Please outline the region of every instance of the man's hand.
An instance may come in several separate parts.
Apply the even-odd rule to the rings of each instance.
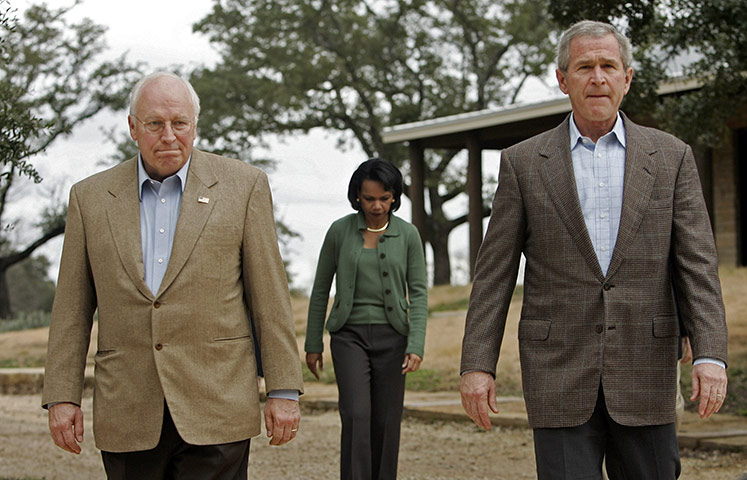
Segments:
[[[311,372],[316,378],[318,381],[319,377],[319,371],[323,370],[323,359],[321,353],[306,353],[306,362],[307,366]]]
[[[267,435],[270,439],[270,445],[277,446],[285,444],[295,437],[299,427],[300,419],[300,409],[298,401],[279,398],[268,398],[266,404],[264,412]]]
[[[701,363],[692,367],[692,394],[689,400],[694,401],[700,396],[700,403],[698,409],[700,417],[704,419],[719,411],[724,401],[727,390],[727,377],[725,368],[711,363]]]
[[[79,406],[72,403],[59,403],[49,407],[49,427],[51,435],[56,445],[64,450],[78,455],[81,451],[79,444],[84,441],[84,422],[82,410]]]
[[[488,407],[493,413],[498,413],[498,408],[495,389],[495,382],[492,376],[486,372],[476,371],[462,374],[460,388],[462,404],[469,417],[479,426],[487,430],[492,426],[489,414]]]

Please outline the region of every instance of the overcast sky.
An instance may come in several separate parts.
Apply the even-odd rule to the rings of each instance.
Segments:
[[[310,134],[272,143],[270,150],[253,156],[269,156],[279,161],[276,170],[270,174],[277,215],[292,229],[301,234],[303,239],[292,243],[289,258],[295,278],[294,286],[308,292],[311,286],[319,249],[329,223],[352,211],[346,199],[347,186],[351,173],[367,156],[359,149],[343,152],[335,148],[335,137],[322,131],[315,131]],[[189,67],[214,64],[218,58],[206,38],[192,32],[192,25],[209,13],[213,2],[207,0],[190,2],[169,0],[130,0],[123,2],[86,0],[69,14],[72,19],[87,17],[108,28],[105,36],[110,49],[107,55],[114,57],[126,52],[130,61],[146,61],[150,71],[181,65]],[[126,133],[126,112],[115,114],[105,113],[80,126],[69,139],[58,140],[46,154],[34,160],[34,164],[45,179],[43,186],[23,188],[13,213],[31,219],[46,200],[53,186],[55,195],[65,200],[72,184],[104,168],[99,162],[113,153],[113,146],[105,142],[100,129],[115,126]],[[466,269],[467,227],[462,226],[452,234],[450,248],[456,272]],[[63,240],[59,237],[41,250],[54,264],[54,278]],[[485,176],[497,174],[497,154],[485,151],[483,170]],[[462,201],[450,202],[454,216],[466,210],[466,197]],[[27,0],[11,0],[11,6],[21,12],[34,2]],[[409,202],[404,197],[403,205],[397,214],[407,220],[411,219]],[[55,8],[72,4],[73,0],[46,0],[48,6]]]

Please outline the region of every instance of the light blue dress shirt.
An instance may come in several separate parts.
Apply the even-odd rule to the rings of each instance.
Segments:
[[[190,158],[181,169],[161,182],[151,179],[143,166],[142,159],[139,155],[138,164],[138,180],[140,199],[140,224],[142,251],[145,274],[145,281],[153,294],[157,294],[167,268],[173,245],[175,231],[178,219],[183,191],[186,184]]]
[[[173,244],[183,192],[186,185],[188,171],[191,158],[173,175],[166,178],[161,182],[151,179],[144,167],[142,157],[138,154],[138,180],[140,199],[140,224],[142,251],[145,275],[144,279],[153,294],[157,294],[168,265]],[[299,395],[298,390],[273,390],[266,395],[271,398],[281,398],[298,401]]]
[[[624,123],[618,113],[616,122],[611,131],[599,138],[596,144],[589,138],[584,136],[579,132],[572,114],[569,124],[571,154],[578,195],[588,233],[604,276],[606,276],[618,234],[622,207],[625,165],[626,141]],[[711,363],[724,367],[724,363],[717,359],[703,357],[695,360],[692,364]]]
[[[625,165],[625,130],[623,122],[619,115],[612,130],[600,138],[595,144],[590,138],[582,136],[575,124],[572,115],[570,123],[570,145],[572,160],[578,195],[587,229],[603,274],[606,275],[616,243],[622,207]]]

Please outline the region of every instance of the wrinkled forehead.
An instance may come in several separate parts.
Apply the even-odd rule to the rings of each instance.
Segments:
[[[169,77],[157,77],[147,82],[143,87],[135,105],[135,112],[139,115],[153,114],[169,118],[186,117],[191,118],[195,116],[195,109],[189,91],[185,85],[177,79]]]
[[[619,45],[613,34],[602,36],[579,36],[572,39],[569,50],[571,63],[584,63],[597,60],[622,64],[622,57]]]

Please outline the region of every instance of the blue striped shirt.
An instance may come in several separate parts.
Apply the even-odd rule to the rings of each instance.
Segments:
[[[174,236],[179,215],[182,196],[187,179],[187,174],[191,158],[173,175],[160,182],[150,178],[143,165],[142,157],[138,155],[138,180],[140,199],[140,225],[142,252],[145,274],[145,281],[152,293],[156,295],[160,286],[167,268],[173,244]]]
[[[589,138],[581,135],[572,116],[570,123],[570,146],[575,179],[580,203],[589,235],[602,271],[606,275],[615,246],[619,228],[623,196],[626,145],[624,124],[618,112],[617,120],[612,130],[602,137],[595,143]]]

